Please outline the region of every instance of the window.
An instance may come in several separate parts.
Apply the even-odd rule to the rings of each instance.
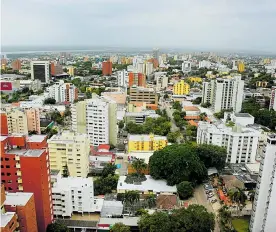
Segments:
[[[6,165],[6,168],[10,168],[10,165]]]

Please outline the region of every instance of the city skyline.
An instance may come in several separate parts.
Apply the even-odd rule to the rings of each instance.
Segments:
[[[125,0],[107,0],[101,1],[97,0],[65,1],[53,1],[29,0],[23,2],[16,0],[14,1],[2,1],[2,44],[3,48],[7,46],[95,46],[122,47],[160,47],[185,48],[193,50],[212,50],[276,52],[273,42],[276,38],[276,33],[268,33],[276,22],[276,4],[271,0],[261,1],[224,1],[212,0],[206,5],[203,1],[196,2],[188,0],[182,1],[158,1],[158,6],[155,1],[147,2],[136,2]],[[23,20],[23,24],[18,23],[19,18]]]

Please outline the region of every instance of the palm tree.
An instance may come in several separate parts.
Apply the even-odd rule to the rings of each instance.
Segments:
[[[149,208],[153,208],[156,204],[156,195],[152,194],[151,194],[147,196],[146,199],[145,198],[147,204]]]
[[[133,209],[134,203],[139,202],[140,200],[140,195],[139,191],[135,191],[133,190],[131,191],[126,191],[125,195],[124,196],[124,201],[127,206],[130,206],[131,209]]]
[[[136,171],[137,174],[140,175],[143,173],[141,172],[147,168],[147,164],[141,159],[136,159],[138,160],[133,161],[132,166]]]
[[[229,196],[232,202],[235,202],[237,205],[237,214],[239,209],[240,212],[241,210],[242,212],[242,209],[245,205],[245,203],[247,199],[247,197],[243,190],[239,188],[237,188],[234,190],[229,191]]]

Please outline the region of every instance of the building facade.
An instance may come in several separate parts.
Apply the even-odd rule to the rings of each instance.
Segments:
[[[12,108],[8,111],[7,112],[7,118],[8,130],[9,134],[13,133],[24,134],[28,134],[28,129],[27,118],[26,114],[23,109],[17,108]]]
[[[129,77],[128,73],[125,69],[121,71],[117,71],[117,74],[118,86],[121,87],[127,88],[128,87],[128,83]]]
[[[51,82],[50,81],[50,72],[51,74],[50,67],[50,62],[48,61],[31,61],[31,79],[34,80],[39,79],[43,84]]]
[[[252,214],[251,216],[250,229],[251,232],[274,232],[276,227],[276,223],[275,219],[276,211],[275,204],[276,206],[276,179],[275,175],[276,171],[276,134],[272,134],[267,137],[267,144],[264,148],[262,159],[260,166],[260,172],[258,178],[256,190],[254,200]]]
[[[103,61],[102,64],[102,75],[105,75],[103,76],[107,75],[111,75],[112,73],[112,62],[108,61]]]
[[[142,73],[135,73],[131,72],[127,75],[129,75],[129,87],[136,86],[145,87],[146,85],[146,78],[144,74]]]
[[[17,59],[13,61],[12,64],[12,70],[15,71],[19,71],[21,68],[21,61],[18,59]]]
[[[88,136],[85,134],[80,134],[69,132],[64,132],[60,135],[54,135],[48,140],[48,144],[51,170],[57,170],[61,171],[64,175],[68,174],[73,177],[86,177],[89,171],[89,164],[90,144]]]
[[[27,123],[28,131],[34,131],[38,133],[39,134],[41,133],[40,124],[40,112],[38,108],[28,108],[30,109],[26,109],[25,111],[27,118]]]
[[[136,87],[132,87],[131,89],[130,87],[130,103],[140,102],[144,102],[153,104],[157,104],[158,102],[158,97],[155,91],[151,88]]]
[[[184,82],[184,80],[179,81],[178,83],[174,84],[173,89],[173,94],[176,95],[186,95],[190,93],[190,86],[189,84]]]
[[[272,108],[275,112],[276,110],[276,86],[273,86],[271,89],[271,96],[269,108],[271,110]]]

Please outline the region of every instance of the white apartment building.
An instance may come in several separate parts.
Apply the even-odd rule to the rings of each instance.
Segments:
[[[182,64],[182,71],[183,73],[187,73],[191,71],[191,62],[189,61],[184,61]]]
[[[233,109],[234,112],[239,112],[241,111],[243,95],[244,81],[242,80],[240,75],[237,75],[236,77],[230,78],[225,79],[221,78],[216,79],[209,82],[204,82],[203,84],[202,99],[202,103],[206,103],[208,102],[212,105],[212,109],[215,113],[220,111],[229,109]]]
[[[117,71],[117,76],[118,86],[121,87],[127,88],[128,84],[128,73],[125,69],[121,71]]]
[[[63,174],[67,167],[69,172],[69,176],[76,177],[86,177],[89,171],[90,140],[86,134],[81,134],[70,132],[65,131],[60,135],[58,134],[51,137],[48,141],[48,146],[50,162],[50,166],[51,170],[59,170]]]
[[[153,63],[149,62],[148,61],[145,65],[145,72],[146,76],[148,76],[152,74],[154,70],[153,71],[154,68]]]
[[[90,139],[90,143],[94,146],[97,146],[101,144],[110,144],[117,145],[117,106],[116,102],[107,99],[102,97],[96,96],[95,98],[89,99],[72,105],[72,130],[77,132],[86,133]]]
[[[145,69],[146,69],[145,63],[136,63],[136,64],[135,68],[137,73],[145,73]]]
[[[79,213],[85,213],[98,212],[102,209],[98,203],[97,205],[97,199],[94,198],[93,179],[91,178],[71,177],[66,178],[58,178],[54,184],[52,188],[53,213],[55,218],[60,217],[71,217],[74,212]]]
[[[199,68],[208,68],[209,69],[211,67],[212,63],[211,62],[207,60],[202,60],[204,61],[200,61],[199,64]]]
[[[275,221],[276,213],[276,152],[276,134],[272,134],[267,137],[267,144],[264,148],[262,159],[260,166],[260,170],[257,183],[252,213],[251,217],[250,228],[250,232],[275,232],[276,228],[276,219]]]
[[[73,103],[78,97],[78,90],[73,84],[69,83],[64,83],[64,81],[62,80],[58,82],[53,83],[55,84],[53,85],[48,87],[49,98],[50,97],[55,99],[57,103],[62,102],[69,102]]]
[[[249,127],[244,127],[238,124],[232,127],[228,126],[223,123],[219,124],[211,124],[207,122],[199,122],[197,133],[197,144],[211,144],[226,148],[227,152],[227,156],[226,161],[228,163],[255,163],[256,154],[257,150],[260,133],[259,131]]]
[[[48,61],[31,61],[31,78],[32,80],[36,80],[36,79],[40,80],[42,84],[49,83],[50,81],[50,76],[51,78],[50,71],[50,62]]]
[[[271,96],[269,108],[271,110],[272,108],[275,112],[276,110],[276,86],[273,86],[271,90]]]

